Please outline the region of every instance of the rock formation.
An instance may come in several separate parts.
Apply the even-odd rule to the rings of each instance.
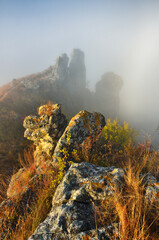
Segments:
[[[79,49],[74,49],[71,55],[69,67],[68,72],[69,72],[68,81],[68,85],[70,89],[71,87],[71,91],[75,91],[78,92],[82,90],[85,90],[86,86],[86,69],[84,61],[84,53]]]
[[[55,66],[53,67],[52,74],[52,80],[55,81],[59,81],[60,84],[62,84],[67,80],[68,76],[68,63],[69,59],[67,55],[68,54],[63,54],[57,58]]]
[[[62,87],[62,85],[68,88],[72,91],[78,91],[81,89],[85,89],[86,87],[86,70],[84,60],[84,53],[79,49],[74,49],[71,54],[70,63],[68,57],[65,53],[60,56],[56,59],[56,61],[55,65],[51,66],[47,69],[40,73],[34,74],[31,75],[18,80],[17,79],[13,79],[12,84],[12,86],[16,86],[20,81],[22,83],[25,89],[30,89],[35,90],[39,88],[40,87],[44,87],[46,83],[46,82],[50,82],[53,88],[56,88],[56,84],[57,85]]]
[[[122,180],[123,174],[123,169],[117,169],[113,167],[109,168],[99,167],[95,165],[87,163],[82,163],[80,164],[74,164],[70,168],[63,180],[57,188],[52,202],[52,209],[49,215],[44,222],[40,224],[36,231],[28,240],[33,240],[37,239],[41,240],[48,239],[66,239],[82,240],[84,236],[90,236],[90,239],[95,239],[98,233],[98,239],[109,239],[107,234],[100,229],[96,230],[95,221],[95,212],[93,204],[97,201],[101,200],[113,193],[112,187],[108,179],[117,184]]]
[[[90,113],[84,110],[79,112],[76,116],[72,118],[60,139],[59,140],[57,145],[55,149],[53,157],[54,161],[58,161],[58,158],[64,158],[64,154],[61,150],[65,148],[67,149],[69,155],[70,155],[72,151],[77,149],[77,145],[80,148],[88,136],[92,139],[98,136],[102,130],[105,125],[105,119],[103,115],[99,113]],[[69,143],[68,140],[68,135],[69,137]]]
[[[48,216],[43,223],[41,223],[35,232],[28,240],[43,240],[56,239],[75,240],[90,239],[109,240],[113,239],[110,234],[110,226],[105,226],[105,229],[101,228],[98,229],[95,222],[95,210],[94,206],[101,200],[105,199],[112,195],[114,191],[114,186],[124,187],[124,178],[123,180],[124,171],[125,170],[113,167],[107,168],[101,167],[88,163],[81,163],[79,164],[73,164],[68,171],[63,180],[57,188],[52,201],[52,209]],[[159,187],[156,183],[156,190],[152,187],[155,193],[159,192]],[[148,185],[151,185],[151,181],[147,181],[148,184],[146,190],[149,188]]]
[[[48,104],[49,105],[45,105],[41,106],[38,110],[38,113],[40,117],[34,116],[29,116],[25,118],[23,124],[24,128],[26,128],[24,135],[29,140],[33,141],[36,146],[35,156],[36,162],[37,167],[39,165],[40,160],[51,158],[57,143],[59,139],[62,135],[66,127],[67,123],[66,117],[61,112],[61,105],[57,104],[52,105]]]
[[[50,101],[53,103],[60,103],[63,107],[63,111],[69,120],[82,109],[85,109],[90,112],[95,111],[100,112],[106,116],[104,117],[118,117],[119,107],[119,95],[120,87],[117,87],[119,82],[113,79],[118,77],[114,74],[109,84],[107,80],[102,80],[96,87],[96,92],[90,91],[86,86],[86,70],[84,57],[84,53],[79,49],[74,49],[70,58],[65,53],[58,57],[54,65],[43,71],[38,73],[29,75],[21,78],[14,78],[13,81],[0,88],[0,151],[3,152],[5,148],[4,160],[0,158],[0,173],[4,173],[4,168],[6,165],[6,170],[12,171],[11,165],[17,165],[17,161],[9,158],[9,161],[15,162],[12,164],[7,164],[7,156],[8,152],[12,152],[12,155],[16,156],[14,159],[17,159],[17,152],[21,149],[26,146],[27,142],[23,138],[23,133],[22,122],[25,117],[30,114],[35,115],[39,105],[46,104]],[[9,128],[9,132],[5,130]],[[3,161],[5,161],[5,165],[4,167]]]
[[[121,77],[117,75],[112,72],[108,72],[103,75],[100,81],[96,83],[95,96],[96,101],[95,105],[100,107],[100,112],[113,118],[117,117],[119,114],[119,107],[120,99],[119,94],[123,83]]]
[[[18,219],[29,211],[31,204],[35,203],[37,197],[35,193],[37,188],[42,189],[44,176],[52,165],[57,165],[59,158],[63,159],[65,150],[67,150],[67,157],[66,161],[71,161],[71,153],[77,146],[81,146],[87,137],[93,138],[97,136],[105,125],[105,121],[104,116],[98,113],[90,113],[84,110],[78,113],[69,123],[66,128],[66,118],[61,112],[61,106],[58,104],[41,106],[38,111],[39,117],[33,116],[26,117],[24,121],[25,132],[25,136],[34,142],[36,146],[35,155],[39,157],[40,161],[36,160],[35,169],[27,173],[25,168],[20,169],[16,174],[12,176],[7,193],[8,199],[0,204],[0,211],[3,211],[4,217],[0,219],[0,223],[3,231],[0,234],[0,239],[4,239],[10,235],[10,231],[15,229]],[[113,195],[116,188],[124,190],[125,185],[124,170],[120,168],[110,167],[101,167],[85,162],[81,163],[74,163],[67,171],[62,181],[57,188],[52,199],[52,207],[51,211],[44,221],[40,224],[35,232],[28,240],[48,240],[52,239],[57,240],[79,240],[88,239],[111,240],[114,229],[113,224],[118,228],[118,223],[114,223],[110,226],[105,226],[105,228],[98,227],[96,224],[96,215],[95,210],[101,200],[106,200]],[[156,178],[150,174],[141,175],[141,180],[143,181],[144,191],[146,201],[158,201],[159,191],[159,184]],[[13,221],[8,221],[7,208],[10,207],[16,209],[16,215]],[[20,191],[18,192],[17,186],[20,187]],[[45,173],[43,170],[45,165]],[[46,156],[49,156],[48,161]],[[40,159],[40,153],[42,157]]]
[[[82,145],[88,136],[91,138],[97,137],[102,130],[105,125],[105,119],[103,115],[98,113],[90,113],[86,111],[81,111],[75,116],[71,120],[66,128],[67,121],[65,116],[61,112],[61,105],[57,104],[50,105],[44,105],[39,108],[38,113],[41,117],[33,116],[29,116],[24,119],[23,125],[26,129],[24,135],[28,139],[34,142],[36,146],[35,157],[36,161],[36,165],[39,166],[41,161],[53,158],[54,161],[58,161],[58,158],[62,159],[64,157],[64,153],[60,150],[66,148],[69,154],[78,147]],[[68,135],[69,137],[69,144],[68,141]]]

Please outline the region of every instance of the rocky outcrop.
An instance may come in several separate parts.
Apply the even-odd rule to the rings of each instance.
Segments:
[[[49,215],[42,224],[41,223],[33,235],[28,239],[31,240],[39,239],[37,240],[62,239],[68,239],[81,240],[86,238],[83,237],[87,237],[86,239],[110,239],[104,229],[96,229],[94,204],[95,204],[100,200],[104,199],[113,193],[113,187],[115,183],[115,185],[122,184],[124,171],[121,169],[113,167],[109,168],[100,167],[89,163],[83,163],[77,164],[77,163],[72,165],[65,176],[63,180],[57,188],[52,202],[52,209]]]
[[[84,162],[79,164],[76,163],[71,166],[62,181],[57,188],[52,201],[52,209],[47,218],[39,225],[34,234],[27,240],[50,240],[48,239],[59,240],[63,239],[70,240],[81,240],[85,239],[98,240],[109,240],[114,239],[114,234],[118,228],[118,224],[116,223],[100,228],[96,224],[95,215],[95,206],[98,206],[99,201],[105,200],[114,194],[114,189],[119,188],[124,190],[124,170],[120,168],[110,167],[101,167],[88,163]],[[145,189],[145,196],[151,203],[152,199],[152,194],[158,202],[159,189],[157,179],[150,174],[147,174],[144,179]],[[151,189],[151,198],[149,193]]]
[[[101,83],[99,87],[96,87],[96,92],[89,90],[86,86],[86,72],[84,52],[79,49],[74,49],[70,57],[68,57],[65,53],[58,57],[54,64],[49,67],[44,71],[19,78],[15,78],[9,83],[4,86],[0,87],[0,143],[0,150],[4,151],[3,144],[7,145],[5,152],[5,166],[0,158],[0,173],[3,174],[4,170],[3,169],[12,171],[11,164],[7,165],[8,158],[7,156],[8,152],[12,152],[12,155],[16,156],[14,159],[17,159],[17,153],[21,149],[25,147],[27,142],[23,138],[23,131],[22,124],[24,117],[28,116],[29,114],[36,115],[36,110],[40,104],[45,104],[49,101],[62,104],[64,113],[66,113],[69,119],[79,112],[82,109],[92,112],[93,111],[100,112],[107,117],[117,117],[119,110],[119,91],[113,88],[107,84]],[[17,164],[16,160],[10,159],[8,160],[12,162],[14,161],[13,165]],[[112,79],[112,83],[114,84],[114,80]],[[5,130],[9,128],[9,132]],[[14,149],[10,146],[15,146]]]
[[[26,128],[24,135],[29,140],[33,141],[36,146],[36,150],[34,154],[35,156],[36,161],[36,165],[39,166],[41,161],[41,160],[51,158],[57,143],[59,139],[63,133],[66,127],[67,123],[66,117],[61,112],[61,105],[57,104],[48,104],[40,107],[38,111],[39,117],[35,116],[31,116],[31,115],[25,118],[23,124],[24,128]]]
[[[69,240],[82,240],[86,239],[95,240],[112,240],[118,228],[118,223],[102,227],[98,226],[96,222],[96,207],[102,200],[106,201],[109,197],[113,196],[116,187],[123,190],[125,185],[124,179],[124,170],[120,168],[110,167],[101,167],[85,162],[81,163],[74,163],[69,169],[56,190],[52,200],[52,208],[47,218],[38,227],[32,236],[27,240],[60,240],[64,239]],[[12,223],[12,221],[8,223],[4,216],[4,218],[0,219],[0,223],[3,225],[3,231],[0,235],[0,239],[3,239],[8,236],[8,238],[10,233],[16,226],[16,222],[20,213],[21,216],[29,210],[29,206],[36,198],[35,192],[32,188],[28,187],[24,193],[19,198],[19,202],[9,199],[0,204],[0,211],[4,211],[7,217],[7,212],[5,212],[8,207],[13,208],[16,212],[16,217]],[[141,180],[143,178],[143,183],[145,186],[145,196],[148,201],[152,202],[152,200],[159,201],[158,197],[159,195],[159,184],[156,179],[151,174],[147,174],[144,178],[141,176]],[[42,181],[36,180],[40,178],[36,174],[35,177],[31,179],[32,184],[37,188],[37,182],[42,186]],[[19,175],[24,171],[20,171]]]
[[[77,150],[77,147],[81,147],[88,136],[91,139],[96,138],[100,133],[105,125],[105,120],[104,116],[99,113],[90,113],[84,110],[80,112],[74,117],[73,117],[66,128],[67,122],[66,118],[61,112],[61,105],[57,104],[48,104],[46,105],[42,105],[38,110],[39,117],[30,115],[24,119],[23,125],[26,129],[23,135],[29,140],[33,141],[36,147],[34,154],[34,160],[35,162],[32,168],[32,172],[27,172],[25,168],[20,169],[17,173],[12,176],[8,189],[7,194],[8,197],[12,198],[19,195],[16,185],[20,187],[20,193],[22,194],[27,191],[28,187],[33,180],[35,183],[35,176],[44,172],[50,166],[51,162],[58,163],[63,159],[66,163],[72,160],[71,157],[72,151]],[[27,176],[31,176],[29,180]]]
[[[68,81],[68,85],[70,89],[71,87],[71,91],[76,91],[78,92],[83,89],[83,91],[86,87],[86,69],[84,61],[84,53],[79,49],[74,49],[72,52],[71,56],[70,61],[68,72],[69,72]]]
[[[80,148],[88,136],[89,138],[90,136],[90,140],[98,136],[102,130],[105,125],[105,119],[103,115],[99,113],[90,113],[84,110],[79,112],[76,116],[72,118],[68,125],[63,134],[59,140],[57,145],[55,149],[53,157],[54,161],[58,161],[59,158],[62,159],[65,157],[65,161],[67,161],[67,157],[68,155],[69,156],[69,160],[71,160],[70,158],[72,151],[77,150],[77,146],[78,147]],[[68,150],[67,151],[67,156],[66,157],[64,151],[61,151],[64,149]]]
[[[117,75],[112,72],[108,72],[103,75],[100,81],[96,83],[95,93],[95,97],[96,101],[95,105],[97,105],[97,108],[100,107],[100,112],[101,112],[113,118],[117,117],[119,113],[119,106],[120,100],[119,95],[121,88],[123,84],[121,77]]]
[[[23,84],[24,88],[25,89],[29,89],[36,90],[41,87],[45,87],[43,86],[48,82],[50,83],[52,87],[56,89],[57,85],[62,87],[62,85],[63,85],[68,88],[72,91],[79,91],[79,87],[81,89],[85,89],[86,85],[86,69],[84,61],[84,53],[79,49],[74,49],[72,52],[70,59],[70,64],[67,54],[63,54],[56,59],[56,61],[55,65],[51,66],[47,69],[42,72],[25,77],[21,79],[19,79],[22,84]],[[12,86],[14,86],[20,82],[14,79],[12,82]]]
[[[0,239],[10,235],[11,231],[15,229],[19,218],[30,211],[30,206],[36,201],[37,197],[38,189],[42,189],[45,181],[45,176],[49,178],[54,171],[50,171],[54,166],[58,172],[56,167],[59,160],[63,159],[67,162],[71,160],[71,153],[82,146],[88,137],[92,140],[99,135],[105,124],[105,119],[103,115],[99,113],[90,113],[84,110],[80,112],[72,118],[66,128],[66,118],[61,112],[61,105],[57,104],[48,104],[40,107],[38,110],[39,117],[35,116],[29,116],[24,119],[24,127],[26,128],[25,135],[28,139],[32,140],[36,146],[35,157],[35,165],[28,168],[22,168],[17,173],[12,176],[7,193],[8,200],[4,201],[0,206],[0,211],[4,212],[4,217],[0,218],[0,223],[3,231],[0,234]],[[28,240],[51,240],[49,239],[60,240],[64,239],[73,240],[82,240],[87,239],[98,240],[111,240],[116,230],[118,230],[118,223],[116,222],[103,228],[97,226],[96,217],[96,209],[102,201],[110,200],[116,189],[124,192],[126,181],[125,171],[123,169],[114,167],[102,167],[86,162],[81,163],[75,163],[70,167],[66,166],[66,171],[61,170],[59,165],[59,174],[66,173],[62,181],[55,191],[52,201],[52,209],[48,216],[38,227],[34,234]],[[144,188],[143,194],[145,194],[145,203],[154,202],[159,202],[159,184],[156,178],[149,174],[145,175],[141,174],[141,183]],[[9,220],[6,209],[11,206],[16,212],[14,221]]]
[[[24,119],[23,127],[27,128],[23,136],[32,141],[33,141],[36,146],[36,150],[34,154],[36,161],[36,166],[39,166],[43,159],[52,159],[53,156],[53,161],[58,162],[59,158],[62,160],[65,154],[64,148],[67,150],[67,155],[70,161],[71,152],[77,149],[77,147],[81,147],[88,136],[92,139],[98,136],[102,130],[105,125],[105,119],[103,115],[99,113],[90,113],[84,110],[79,112],[76,116],[72,118],[67,127],[66,126],[67,122],[65,116],[61,112],[61,107],[58,103],[53,105],[44,105],[39,108],[38,112],[41,117],[33,116],[29,116]],[[65,161],[67,161],[66,156],[65,157]]]
[[[69,59],[67,55],[65,54],[63,54],[57,58],[55,66],[53,67],[52,74],[52,80],[55,81],[59,81],[60,84],[64,83],[67,80],[68,76],[68,63]]]
[[[156,178],[149,173],[148,174],[147,173],[143,179],[143,180],[145,187],[145,194],[146,198],[148,198],[150,202],[154,200],[154,199],[159,201],[159,183]]]

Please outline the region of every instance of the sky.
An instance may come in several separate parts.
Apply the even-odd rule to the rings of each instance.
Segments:
[[[50,66],[55,64],[56,58],[63,53],[70,55],[73,48],[79,48],[85,52],[85,59],[87,74],[88,86],[93,89],[96,82],[100,80],[102,74],[108,71],[112,71],[121,76],[123,80],[124,84],[121,94],[121,102],[123,114],[128,113],[130,119],[135,113],[142,122],[144,113],[146,118],[151,118],[155,116],[156,122],[159,118],[159,114],[156,109],[159,101],[158,91],[159,87],[159,6],[159,0],[24,0],[0,0],[0,86],[1,86],[15,78],[42,71]]]

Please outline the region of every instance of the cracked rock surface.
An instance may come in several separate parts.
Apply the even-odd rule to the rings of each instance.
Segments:
[[[84,162],[79,164],[76,163],[72,165],[65,176],[63,180],[57,188],[53,198],[52,205],[52,209],[48,216],[43,223],[41,223],[33,235],[28,240],[33,240],[38,239],[38,240],[61,239],[67,239],[82,240],[84,236],[88,236],[92,239],[109,239],[108,235],[101,229],[96,230],[94,205],[99,200],[101,200],[113,193],[113,186],[112,182],[116,184],[121,183],[123,177],[124,171],[121,169],[113,167],[105,168],[107,167],[101,167],[88,163]]]
[[[58,142],[54,152],[53,159],[54,161],[58,161],[58,157],[62,159],[64,157],[64,153],[61,151],[66,148],[68,152],[69,156],[72,152],[72,151],[77,149],[77,145],[80,148],[88,136],[91,140],[92,139],[98,136],[102,130],[105,125],[105,119],[103,115],[97,112],[91,113],[84,110],[82,111],[81,111],[72,118],[64,132]],[[68,137],[70,138],[69,141],[69,145],[68,142]]]
[[[42,105],[38,110],[39,117],[30,115],[25,118],[23,124],[24,128],[26,128],[24,135],[29,140],[33,141],[36,146],[36,150],[34,154],[36,160],[36,164],[38,167],[43,159],[51,158],[57,143],[59,139],[63,133],[67,125],[67,121],[65,116],[61,112],[61,105],[59,104],[55,104],[51,105],[47,104],[48,105]]]

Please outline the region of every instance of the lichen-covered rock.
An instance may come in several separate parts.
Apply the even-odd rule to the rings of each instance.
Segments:
[[[89,239],[109,239],[105,231],[99,229],[96,231],[94,206],[92,202],[95,204],[100,200],[104,199],[113,193],[113,189],[114,185],[117,185],[122,182],[123,178],[124,171],[122,169],[118,169],[114,167],[107,168],[98,166],[88,163],[79,163],[81,164],[74,163],[70,168],[65,176],[63,180],[57,188],[52,202],[52,209],[50,213],[43,223],[41,223],[33,235],[28,240],[64,239],[82,240],[84,236],[89,236]]]
[[[159,183],[156,178],[149,173],[147,174],[146,175],[143,180],[145,185],[145,192],[146,198],[150,199],[148,200],[150,201],[154,201],[152,200],[159,201]]]
[[[36,165],[40,165],[39,164],[44,158],[46,159],[51,158],[52,155],[57,143],[59,139],[63,133],[66,127],[67,123],[66,117],[61,113],[61,105],[57,104],[48,104],[40,107],[38,111],[39,117],[35,116],[27,116],[24,120],[23,124],[24,128],[26,128],[24,135],[29,140],[33,141],[36,146],[36,150],[34,154],[35,155]]]
[[[64,156],[64,152],[62,150],[66,148],[68,155],[72,153],[73,150],[77,149],[77,146],[81,147],[87,137],[93,138],[98,136],[102,130],[105,125],[105,119],[103,115],[99,113],[90,113],[84,110],[79,112],[76,116],[72,118],[68,125],[63,134],[59,140],[57,145],[55,149],[53,157],[54,161],[58,161],[59,157],[62,160]],[[66,157],[65,155],[65,160],[67,161]]]

